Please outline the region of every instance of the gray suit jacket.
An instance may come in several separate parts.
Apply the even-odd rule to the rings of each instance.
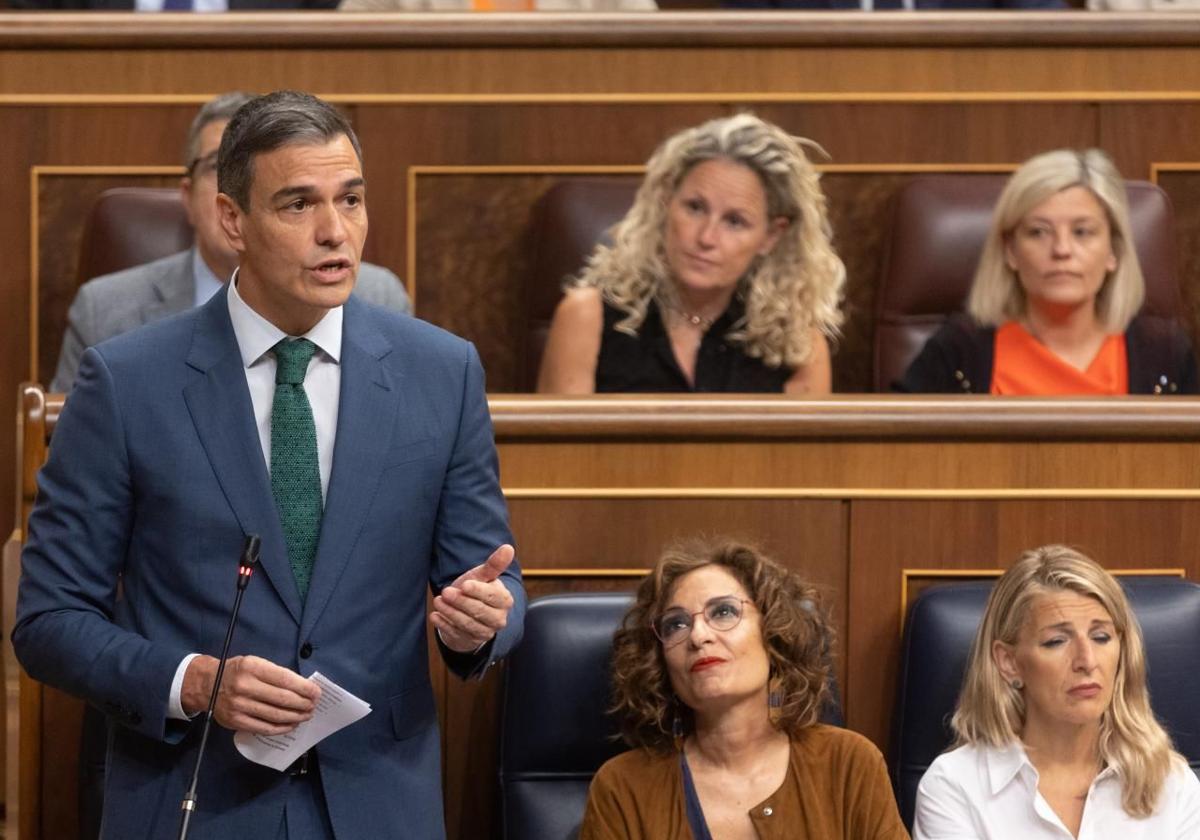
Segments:
[[[90,280],[80,287],[71,305],[55,375],[50,385],[50,392],[69,392],[74,383],[82,354],[89,347],[138,327],[191,308],[194,302],[193,259],[198,257],[194,248],[145,264]],[[408,296],[400,279],[388,269],[368,263],[362,263],[354,292],[361,300],[408,314],[411,309]]]

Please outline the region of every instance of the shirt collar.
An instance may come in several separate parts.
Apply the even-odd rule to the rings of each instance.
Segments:
[[[1037,780],[1037,773],[1020,741],[1014,741],[1004,747],[986,750],[986,757],[990,791],[993,796],[1009,785],[1018,775],[1027,770],[1033,780]]]
[[[192,248],[192,270],[194,285],[194,306],[200,306],[205,303],[223,287],[222,282],[207,264],[197,249]]]
[[[281,340],[287,337],[285,333],[248,305],[241,297],[237,288],[238,271],[236,269],[229,283],[227,299],[230,318],[244,366],[248,368],[257,362]],[[342,340],[343,306],[338,306],[329,310],[314,327],[302,336],[313,342],[322,353],[335,363],[339,363]]]
[[[991,794],[995,796],[1021,774],[1025,774],[1036,789],[1038,773],[1029,758],[1023,744],[1018,740],[1004,747],[986,750],[987,769]],[[1097,776],[1093,783],[1095,785],[1107,779],[1116,777],[1116,769],[1107,765]]]

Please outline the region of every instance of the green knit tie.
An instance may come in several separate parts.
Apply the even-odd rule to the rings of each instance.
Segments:
[[[273,347],[277,361],[276,382],[271,422],[271,481],[273,493],[279,512],[290,561],[302,601],[306,598],[319,536],[322,513],[321,479],[313,414],[303,384],[309,363],[316,349],[315,345],[307,339],[284,339]]]

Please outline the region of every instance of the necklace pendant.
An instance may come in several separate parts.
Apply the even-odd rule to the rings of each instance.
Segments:
[[[688,316],[689,322],[694,326],[701,326],[703,322],[701,316],[692,314]]]

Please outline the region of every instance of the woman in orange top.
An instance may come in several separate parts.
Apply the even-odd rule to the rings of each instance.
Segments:
[[[1031,158],[1011,177],[1000,196],[967,303],[969,317],[953,317],[927,343],[895,388],[912,392],[969,392],[1005,395],[1095,395],[1137,393],[1198,393],[1196,366],[1188,336],[1175,322],[1138,313],[1144,298],[1143,278],[1131,237],[1128,204],[1123,180],[1106,154],[1094,149],[1085,151],[1057,150]]]

